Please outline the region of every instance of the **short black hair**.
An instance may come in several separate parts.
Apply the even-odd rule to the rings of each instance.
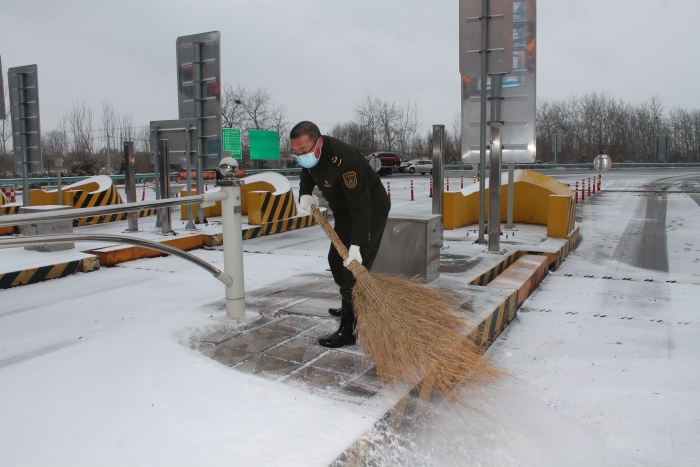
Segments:
[[[318,127],[313,123],[309,121],[302,121],[295,125],[292,129],[290,133],[290,140],[297,139],[303,136],[306,136],[313,140],[315,140],[321,137],[321,133]]]

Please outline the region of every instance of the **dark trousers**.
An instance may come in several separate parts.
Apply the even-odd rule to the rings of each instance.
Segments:
[[[378,195],[372,202],[372,213],[370,225],[370,234],[371,244],[367,246],[361,246],[360,251],[365,269],[370,270],[377,255],[387,220],[390,204],[384,191],[384,199]],[[355,284],[353,273],[343,265],[343,260],[331,243],[328,260],[335,281],[340,288],[340,293],[343,299],[349,302],[351,301],[352,289]],[[351,215],[334,215],[335,221],[334,229],[345,246],[349,248],[351,238],[353,221]]]

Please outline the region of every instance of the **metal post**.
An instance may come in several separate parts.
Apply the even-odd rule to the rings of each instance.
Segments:
[[[489,252],[500,252],[500,207],[501,185],[501,163],[502,153],[501,130],[502,123],[492,122],[491,127],[490,173],[489,174],[489,208],[488,231],[488,248]]]
[[[123,145],[124,163],[125,169],[125,190],[128,203],[136,202],[136,180],[134,168],[135,162],[134,147],[133,142],[124,142]],[[138,232],[138,212],[130,212],[128,215],[128,228],[127,232]]]
[[[203,194],[203,159],[205,155],[203,141],[204,138],[202,120],[203,116],[202,107],[202,86],[201,53],[202,42],[194,41],[192,45],[193,49],[193,96],[195,112],[195,116],[197,119],[198,159],[196,171],[196,184],[197,194]],[[197,223],[204,224],[204,212],[201,206],[198,208]]]
[[[158,126],[152,126],[150,136],[150,146],[154,164],[154,176],[156,199],[161,199],[160,176],[160,166],[159,143]],[[159,229],[162,225],[162,214],[160,208],[156,213],[156,222],[155,227]]]
[[[185,126],[186,150],[186,167],[187,173],[186,175],[187,191],[188,196],[192,196],[191,170],[192,170],[191,150],[190,125]],[[188,219],[184,230],[197,230],[195,223],[193,221],[193,214],[192,205],[187,205],[187,213]],[[197,210],[204,210],[200,205]],[[201,194],[198,190],[198,194]]]
[[[61,169],[57,170],[57,204],[59,205],[63,205],[62,197],[61,176]]]
[[[432,213],[442,215],[443,213],[443,169],[444,163],[443,159],[444,149],[444,125],[433,125],[433,140],[432,138],[433,149],[432,160],[433,164],[432,177],[434,194],[432,201]]]
[[[233,284],[226,287],[226,313],[228,318],[243,322],[245,315],[245,302],[244,273],[242,239],[241,196],[241,186],[244,180],[221,180],[217,183],[228,196],[222,200],[222,221],[224,264],[224,273],[233,279]]]
[[[489,0],[482,0],[481,25],[481,48],[480,52],[481,64],[481,83],[480,136],[480,156],[479,169],[483,175],[486,164],[486,127],[487,91],[488,51]],[[484,244],[485,208],[485,177],[481,175],[479,189],[480,194],[479,217],[479,231],[478,244]]]
[[[63,164],[63,158],[57,157],[55,160],[55,164],[57,175],[57,205],[63,205],[62,194],[61,171]]]
[[[22,174],[23,178],[23,206],[30,206],[29,170],[29,161],[28,142],[26,122],[25,94],[24,73],[17,73],[18,110],[19,118],[20,138],[22,149],[22,164],[23,170]]]
[[[514,164],[510,163],[508,166],[508,189],[507,212],[507,223],[503,230],[518,230],[513,222],[513,215],[514,193]]]
[[[170,197],[170,184],[169,171],[170,167],[169,160],[168,144],[167,140],[160,140],[158,148],[160,165],[160,191],[161,199],[166,199]],[[167,235],[173,232],[171,220],[171,207],[161,208],[161,220],[162,234]]]

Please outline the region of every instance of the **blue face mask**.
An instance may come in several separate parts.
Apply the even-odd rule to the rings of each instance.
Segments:
[[[318,139],[311,152],[304,154],[298,155],[294,155],[298,163],[303,167],[309,169],[314,167],[318,162],[319,158],[315,158],[315,150],[318,143]]]

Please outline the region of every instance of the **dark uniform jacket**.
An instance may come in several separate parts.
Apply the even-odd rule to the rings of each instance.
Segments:
[[[372,222],[385,221],[388,216],[390,204],[385,190],[379,177],[357,149],[333,137],[323,136],[323,145],[321,154],[317,165],[310,169],[303,168],[300,177],[300,195],[311,195],[314,185],[320,189],[335,217],[350,216],[352,220],[351,245],[368,246],[372,243],[370,232]]]

